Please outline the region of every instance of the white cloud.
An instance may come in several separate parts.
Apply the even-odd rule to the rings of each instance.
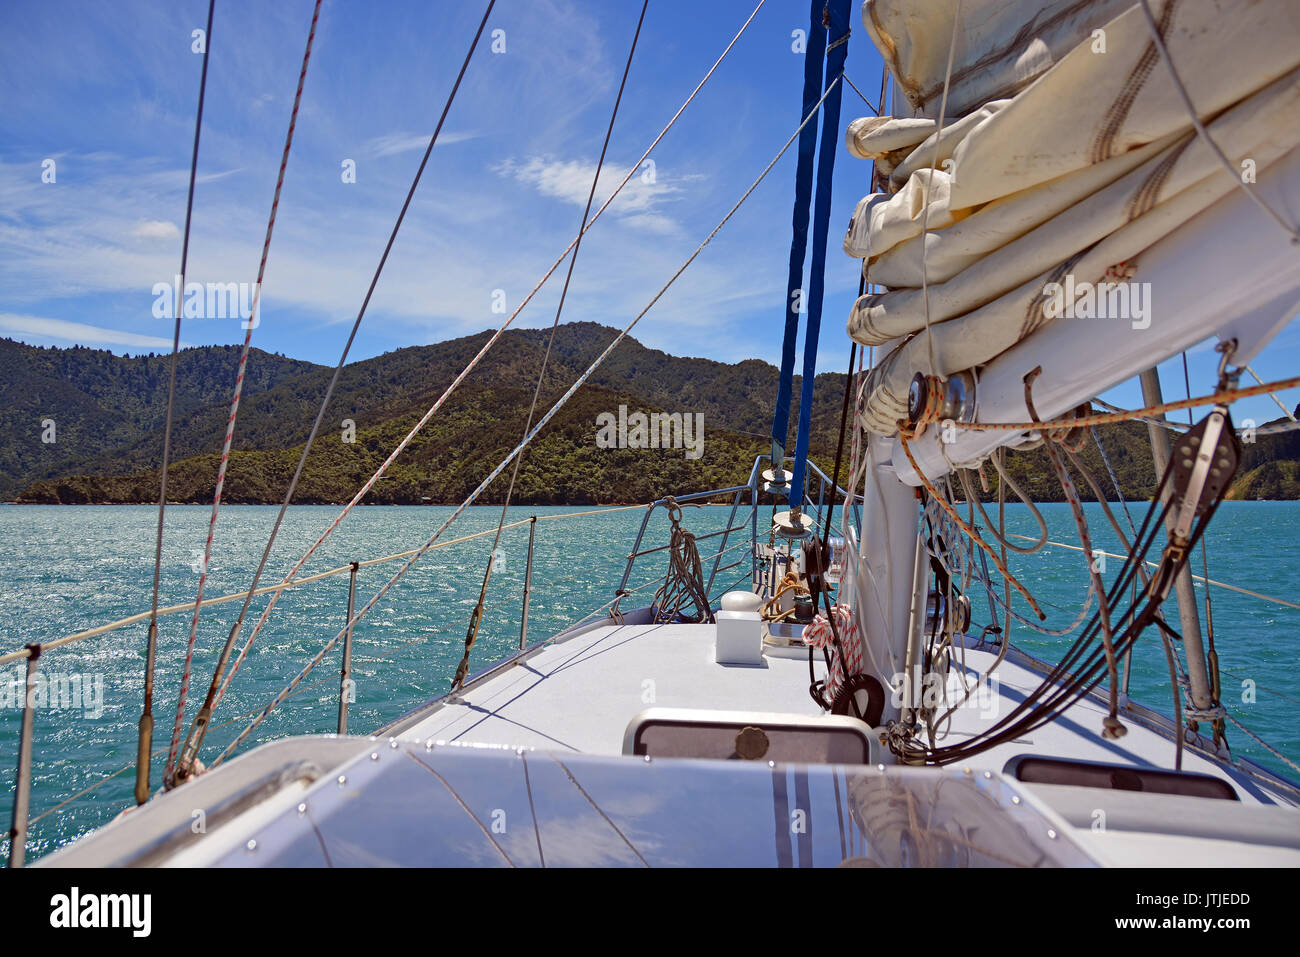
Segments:
[[[137,238],[152,239],[170,239],[179,238],[180,232],[176,224],[170,221],[146,220],[139,223],[130,233]]]
[[[0,313],[0,329],[21,335],[65,340],[81,344],[116,345],[143,348],[169,348],[173,345],[170,339],[144,335],[56,319],[9,313]],[[183,341],[181,347],[188,347]]]
[[[427,148],[431,133],[411,133],[399,132],[376,137],[366,142],[365,150],[375,157],[383,157]],[[478,135],[473,133],[459,133],[441,132],[438,138],[438,146],[450,145],[474,139]]]
[[[493,171],[536,189],[538,193],[581,207],[585,206],[596,170],[596,163],[579,160],[557,160],[550,157],[535,156],[522,163],[508,159],[493,167]],[[677,230],[678,225],[674,219],[653,210],[657,204],[670,200],[683,191],[677,185],[663,182],[657,169],[648,164],[630,178],[608,210],[628,225],[658,233],[669,233]],[[628,165],[606,161],[600,173],[593,202],[593,212],[607,200],[627,174]]]

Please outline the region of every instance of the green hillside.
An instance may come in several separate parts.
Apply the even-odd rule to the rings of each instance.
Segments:
[[[521,503],[640,501],[671,492],[744,483],[754,456],[765,449],[779,370],[755,359],[735,364],[670,356],[627,338],[532,444],[524,458],[515,496]],[[40,503],[145,502],[156,500],[166,383],[166,357],[122,358],[91,350],[39,349],[5,340],[4,369],[33,385],[25,408],[12,410],[0,446],[0,497]],[[506,333],[365,500],[378,503],[459,502],[520,439],[548,331],[523,329]],[[297,493],[297,502],[345,502],[489,338],[484,333],[439,344],[403,349],[345,367]],[[224,498],[235,503],[279,502],[292,474],[332,370],[256,352],[250,359],[250,382],[242,402]],[[185,502],[210,501],[230,398],[221,388],[199,389],[211,379],[233,381],[237,349],[197,348],[182,353],[172,447],[169,499]],[[617,410],[622,403],[632,411],[703,414],[706,452],[696,461],[680,450],[600,449],[595,445],[596,417]],[[559,328],[540,402],[539,416],[613,339],[616,329],[577,322]],[[813,422],[815,458],[832,457],[845,376],[818,376]],[[138,415],[136,389],[157,391],[163,398],[154,415]],[[57,422],[57,443],[40,443],[40,421],[48,416]],[[115,370],[112,390],[84,372],[102,366]],[[342,442],[343,422],[355,422],[355,443]],[[89,411],[76,417],[64,416],[65,405]],[[197,369],[194,383],[184,383],[185,371]],[[791,422],[798,414],[797,382]],[[494,501],[495,486],[483,501]]]
[[[515,494],[519,504],[638,502],[667,494],[742,484],[756,455],[765,452],[779,370],[760,359],[730,364],[654,351],[626,338],[526,451]],[[120,357],[101,350],[40,348],[0,339],[0,499],[42,503],[144,503],[156,500],[167,387],[168,356]],[[521,437],[548,330],[511,330],[501,339],[365,500],[374,503],[459,503]],[[302,503],[346,502],[488,339],[486,332],[433,345],[406,348],[345,366],[296,494]],[[224,495],[231,503],[277,503],[281,501],[333,370],[256,350],[252,352]],[[232,347],[197,347],[180,353],[169,490],[171,501],[210,502],[239,349]],[[680,449],[603,449],[596,445],[597,417],[624,404],[630,411],[700,413],[705,426],[704,455],[696,461]],[[1292,432],[1247,443],[1231,498],[1300,498],[1300,433]],[[618,333],[593,322],[560,326],[539,403],[540,416]],[[1148,499],[1156,487],[1145,424],[1124,423],[1098,430],[1127,499]],[[829,473],[834,454],[845,376],[819,375],[814,388],[812,456]],[[1036,501],[1060,501],[1062,494],[1042,448],[1008,455],[1008,469]],[[1080,457],[1112,499],[1112,483],[1095,445],[1087,444]],[[42,442],[43,421],[54,419],[56,442]],[[505,479],[490,487],[482,502],[499,501]],[[355,442],[343,441],[345,419],[354,422]],[[798,421],[798,379],[791,422]],[[1095,497],[1081,481],[1084,498]]]

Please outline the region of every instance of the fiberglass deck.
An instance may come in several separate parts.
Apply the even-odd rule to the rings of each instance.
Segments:
[[[773,712],[807,715],[823,713],[809,697],[807,659],[765,656],[762,666],[722,665],[715,662],[713,625],[599,624],[545,646],[471,685],[458,697],[445,699],[429,712],[399,726],[402,739],[611,755],[622,754],[624,730],[635,715],[650,707]],[[977,770],[1001,771],[1013,757],[1029,754],[1159,769],[1174,768],[1173,739],[1124,713],[1128,734],[1114,742],[1100,736],[1105,705],[1086,697],[1056,720],[1024,736],[984,752],[964,763]],[[998,666],[996,695],[986,695],[958,709],[939,744],[953,744],[980,731],[1015,707],[1042,680],[1039,673],[1013,657]],[[1229,779],[1244,803],[1294,803],[1242,772],[1225,767],[1190,747],[1184,749],[1182,770]],[[966,668],[972,679],[990,665],[995,655],[987,649],[966,648]],[[817,677],[824,677],[824,666],[817,660]]]
[[[650,707],[702,708],[735,711],[769,711],[810,715],[821,714],[808,692],[809,678],[807,660],[766,657],[763,665],[722,665],[715,662],[713,625],[665,624],[609,624],[596,627],[545,647],[516,665],[467,690],[458,700],[447,699],[432,715],[401,731],[400,737],[613,755],[621,754],[624,730],[633,716]],[[824,665],[817,663],[817,677],[824,677]]]

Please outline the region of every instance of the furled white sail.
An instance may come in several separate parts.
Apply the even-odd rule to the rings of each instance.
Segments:
[[[954,115],[952,91],[942,131],[932,117],[884,118],[851,124],[848,147],[857,155],[880,159],[891,172],[891,192],[868,196],[859,204],[845,240],[846,253],[867,259],[868,277],[889,290],[859,298],[848,323],[850,335],[863,344],[894,346],[869,379],[863,421],[872,431],[891,436],[905,413],[907,388],[916,372],[944,375],[986,363],[1053,320],[1045,310],[1045,287],[1068,276],[1080,284],[1119,280],[1142,281],[1141,253],[1240,186],[1235,169],[1252,179],[1300,145],[1300,6],[1287,0],[1226,0],[1220,4],[1150,0],[1170,57],[1212,138],[1235,166],[1231,172],[1198,134],[1138,4],[1089,4],[1087,17],[1073,4],[1040,2],[964,4],[952,82],[996,98]],[[935,77],[941,88],[953,23],[949,3],[912,2],[900,21],[898,0],[867,0],[862,14],[887,59],[898,64],[902,89],[928,114]],[[979,86],[967,74],[980,63],[997,64],[1040,27],[1052,56],[1035,80],[1011,98],[995,75]],[[1284,243],[1287,235],[1260,213],[1263,236]],[[1001,47],[989,31],[994,20],[1007,30]],[[1012,8],[1021,19],[1012,22],[1002,15]],[[931,23],[923,40],[918,22]],[[896,22],[901,34],[884,32]]]
[[[948,100],[948,116],[961,116],[988,100],[1014,95],[1051,67],[1097,29],[1130,6],[1132,0],[963,0]],[[906,97],[919,114],[932,118],[938,115],[957,5],[953,0],[868,0],[863,6],[864,24]]]

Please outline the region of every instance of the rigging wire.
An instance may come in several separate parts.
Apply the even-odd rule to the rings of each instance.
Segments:
[[[1275,393],[1270,393],[1270,397],[1275,402],[1292,424],[1297,423],[1297,416],[1279,399]],[[1245,370],[1258,384],[1262,385],[1263,381],[1248,364],[1242,366]],[[1184,365],[1186,368],[1186,355],[1184,352]]]
[[[739,199],[685,261],[655,294],[648,303],[619,333],[523,439],[470,494],[416,552],[380,589],[353,618],[351,625],[365,616],[478,497],[549,422],[686,270],[752,194],[793,144],[801,131],[816,115],[825,99],[838,82],[837,76],[828,87],[822,98]],[[319,664],[346,632],[345,627],[321,649],[266,708],[218,757],[213,768],[225,760],[305,676]]]
[[[845,81],[863,101],[876,117],[880,115],[880,108],[873,105],[845,73],[843,77]]]
[[[1257,592],[1227,583],[1197,575],[1192,575],[1194,579],[1219,587],[1238,592],[1258,599],[1292,608],[1300,609],[1300,603],[1298,603]],[[1049,540],[1048,545],[1074,550],[1080,550],[1078,546],[1060,542]],[[1107,552],[1097,552],[1109,557],[1122,559],[1126,556]],[[1018,536],[1012,533],[1009,537],[1029,538],[1026,536]],[[1146,562],[1147,565],[1154,566],[1155,562]]]
[[[183,311],[179,298],[184,291],[202,121],[211,44],[211,37],[215,0],[209,0],[207,19],[204,35],[204,48],[188,189],[180,274],[180,287],[173,303],[174,319],[173,347],[170,362],[167,408],[165,420],[152,590],[150,622],[147,637],[143,711],[139,724],[138,756],[141,769],[138,773],[135,794],[138,805],[147,800],[149,788],[148,775],[153,727],[152,701],[158,637],[157,620],[167,483],[170,460],[170,440],[174,411],[175,389],[181,325]]]
[[[931,321],[928,289],[927,260],[928,245],[927,240],[931,193],[938,160],[940,142],[946,116],[946,110],[961,14],[962,0],[956,0],[953,13],[953,25],[933,149],[931,166],[924,193],[921,239],[921,271],[925,329],[931,376],[937,376],[941,374],[936,361]]]
[[[43,652],[101,635],[146,620],[151,613],[147,611],[102,625],[67,635],[41,644]],[[352,568],[350,563],[329,570],[275,585],[262,586],[253,592],[254,596],[277,593],[349,572]],[[583,511],[537,516],[537,522],[543,522],[647,508],[644,503]],[[409,557],[417,551],[413,549],[359,561],[358,567],[367,567]],[[446,548],[492,534],[494,530],[490,528],[438,543],[432,550]],[[243,591],[203,600],[204,607],[236,601],[245,598],[249,592]],[[31,655],[27,647],[16,651],[0,655],[0,666],[25,659]],[[158,608],[159,616],[194,610],[195,602]],[[530,524],[532,518],[506,524],[505,531]]]
[[[1300,765],[1293,761],[1271,746],[1229,713],[1225,712],[1225,717],[1235,725],[1244,733],[1271,754],[1294,770],[1300,772]]]
[[[597,187],[648,5],[648,0],[643,0],[642,7],[591,185],[565,278],[545,351],[539,371],[524,430],[525,437],[532,424],[556,334]],[[491,577],[497,551],[523,457],[522,453],[514,459],[508,488],[505,494],[490,557],[485,568],[481,588],[475,608],[472,613],[463,655],[455,671],[452,683],[452,691],[459,689],[468,673],[470,655],[481,623],[486,594]]]
[[[216,527],[220,510],[235,426],[241,400],[253,329],[258,325],[261,291],[287,165],[290,154],[309,63],[323,0],[316,0],[302,61],[262,249],[245,336],[240,356],[214,491],[212,508],[204,550],[190,631],[173,735],[169,749],[165,775],[171,775],[184,716],[193,655]],[[215,685],[209,692],[200,714],[210,711]]]
[[[268,562],[271,552],[351,348],[444,124],[496,1],[490,0],[461,66],[393,227],[320,405],[255,572],[249,594],[226,640],[215,668],[207,699],[188,736],[178,766],[173,774],[170,755],[165,782],[174,785],[176,775],[187,776],[201,747],[211,712],[215,706],[223,673],[236,643],[251,601],[251,592],[255,589]],[[178,719],[178,729],[184,713],[181,709]],[[174,739],[172,754],[176,751]]]
[[[424,415],[398,444],[386,460],[299,559],[283,580],[290,580],[340,524],[475,367],[559,267],[580,238],[576,236],[510,315],[491,336]],[[755,18],[767,0],[760,0],[748,18],[675,113],[586,224],[588,230],[611,204],[710,79]],[[278,601],[278,592],[263,610],[225,679],[215,701],[220,702],[254,642]]]
[[[83,797],[135,767],[138,761],[133,760],[31,819],[29,824],[34,824],[48,816],[54,815],[69,804]],[[426,640],[426,635],[412,641],[406,642],[378,655],[353,659],[357,664],[383,661],[399,651],[420,641]],[[536,647],[551,643],[557,637],[585,622],[614,603],[608,602],[557,633]],[[334,684],[338,681],[333,675],[302,687],[289,697],[294,698],[327,684]],[[252,717],[262,709],[253,709],[211,726],[209,731],[215,731],[228,726],[243,718]],[[152,752],[151,757],[158,757],[166,753],[166,748],[159,748]],[[604,511],[620,511],[626,508],[644,508],[643,504]],[[490,529],[469,537],[477,537],[491,533]],[[539,521],[549,518],[568,516],[540,516]],[[343,571],[351,570],[349,565],[341,567]],[[630,591],[636,591],[647,586],[643,585]],[[214,603],[210,600],[204,604]]]

